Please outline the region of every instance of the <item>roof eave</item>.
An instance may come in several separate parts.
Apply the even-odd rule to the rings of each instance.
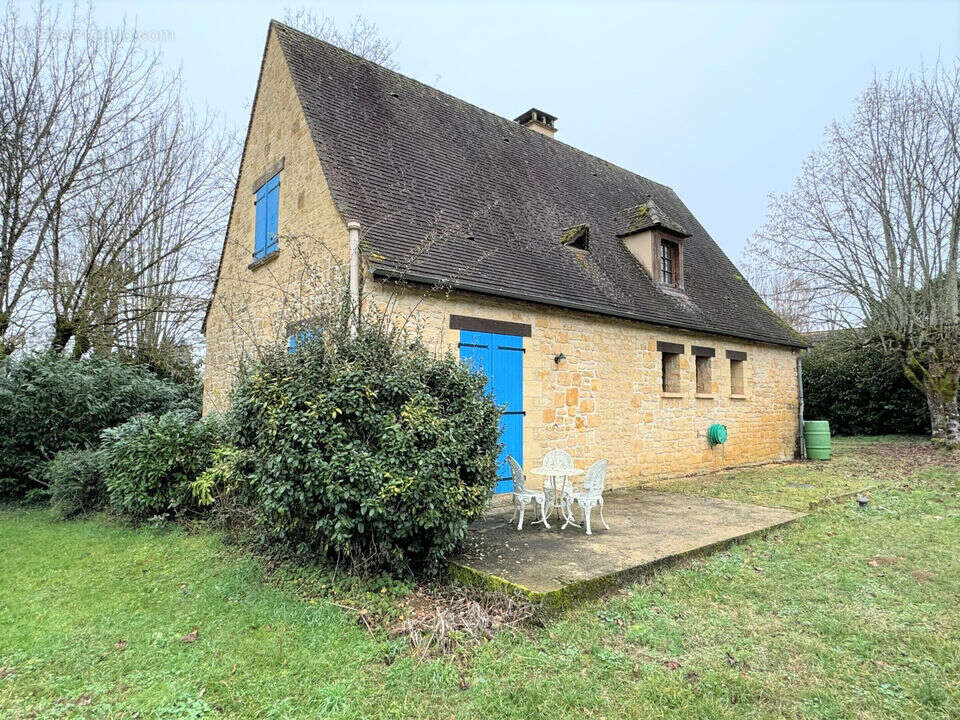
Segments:
[[[797,349],[806,349],[807,345],[753,335],[744,335],[731,332],[721,332],[711,331],[695,325],[679,322],[672,322],[651,318],[640,313],[631,313],[588,303],[581,303],[554,297],[540,296],[534,293],[520,292],[486,286],[461,280],[456,280],[396,269],[388,266],[371,263],[369,267],[374,277],[390,280],[404,281],[436,287],[442,287],[492,296],[526,301],[624,319],[632,320],[649,324],[735,338],[760,343]]]
[[[670,234],[681,239],[692,237],[692,234],[685,231],[679,231],[675,228],[660,222],[656,222],[648,226],[626,232],[616,234],[616,238],[623,238],[643,232],[654,230],[659,230]]]

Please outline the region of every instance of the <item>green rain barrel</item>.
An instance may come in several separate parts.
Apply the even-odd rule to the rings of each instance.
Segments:
[[[812,460],[829,460],[831,457],[831,445],[829,425],[828,421],[804,421],[804,429],[807,457]]]

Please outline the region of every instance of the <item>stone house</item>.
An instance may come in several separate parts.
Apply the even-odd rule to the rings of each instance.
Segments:
[[[506,405],[503,426],[504,448],[529,467],[551,448],[565,447],[582,466],[602,456],[610,461],[609,486],[636,484],[653,477],[792,458],[798,439],[798,359],[805,342],[770,311],[673,190],[556,140],[555,117],[534,108],[510,121],[276,22],[270,24],[214,295],[206,319],[205,411],[223,406],[240,355],[256,342],[282,342],[296,331],[296,298],[310,294],[309,286],[350,263],[352,237],[359,237],[364,303],[391,302],[396,311],[416,318],[426,340],[484,368],[497,401]],[[710,447],[706,430],[716,422],[729,428],[726,445]]]

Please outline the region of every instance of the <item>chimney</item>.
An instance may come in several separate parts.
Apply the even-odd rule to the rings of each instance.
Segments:
[[[515,119],[516,122],[534,131],[550,137],[554,136],[556,132],[554,124],[556,117],[535,108],[532,108]]]

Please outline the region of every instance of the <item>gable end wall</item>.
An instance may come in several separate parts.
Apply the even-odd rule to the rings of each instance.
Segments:
[[[303,317],[311,286],[315,288],[319,278],[329,277],[334,266],[345,266],[348,256],[348,233],[332,197],[275,31],[269,33],[259,85],[253,108],[217,284],[206,323],[206,358],[204,378],[204,412],[223,409],[240,358],[253,352],[255,344],[284,343],[290,322]],[[255,222],[254,187],[282,162],[278,222],[280,250],[277,256],[251,271]]]

